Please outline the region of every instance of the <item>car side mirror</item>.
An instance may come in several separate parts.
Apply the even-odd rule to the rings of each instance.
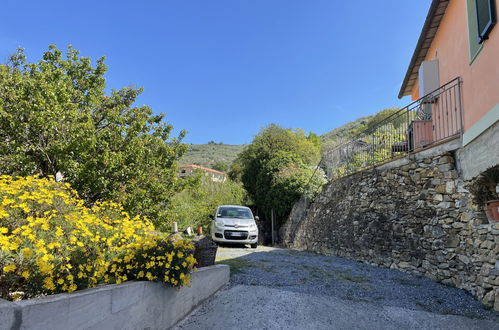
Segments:
[[[211,214],[209,216],[210,219],[214,220],[214,216],[215,215]]]
[[[257,222],[258,221],[260,220],[259,216],[255,216],[254,218]]]

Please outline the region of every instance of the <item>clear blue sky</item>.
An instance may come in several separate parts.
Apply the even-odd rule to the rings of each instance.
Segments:
[[[48,44],[55,43],[63,50],[70,43],[85,56],[96,58],[104,54],[109,70],[106,75],[108,88],[117,88],[130,85],[142,86],[146,89],[137,103],[151,106],[155,112],[163,112],[176,130],[187,129],[187,143],[205,143],[211,140],[232,144],[249,143],[262,126],[272,123],[322,134],[347,122],[387,107],[403,106],[410,102],[407,98],[398,101],[397,94],[428,10],[430,0],[341,1],[337,0],[184,0],[128,1],[95,0],[79,1],[3,0],[0,12],[0,61],[4,62],[18,46],[25,47],[30,60],[38,60]]]

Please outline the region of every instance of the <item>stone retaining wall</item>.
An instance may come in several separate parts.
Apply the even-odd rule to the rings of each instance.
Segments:
[[[229,282],[229,267],[225,265],[217,265],[209,267],[201,268],[192,275],[192,288],[184,287],[179,290],[169,287],[162,283],[140,281],[123,283],[118,285],[109,285],[67,294],[59,294],[37,299],[32,299],[18,302],[0,301],[0,329],[49,329],[53,330],[82,329],[167,329],[173,326],[185,316],[196,306]]]
[[[474,204],[468,188],[472,181],[463,181],[455,167],[455,160],[451,151],[413,160],[407,158],[397,167],[384,166],[378,169],[360,172],[329,183],[307,211],[299,210],[300,202],[296,206],[287,222],[280,231],[285,246],[352,258],[381,266],[422,274],[434,280],[468,290],[485,304],[499,310],[499,223],[489,225],[481,209]]]

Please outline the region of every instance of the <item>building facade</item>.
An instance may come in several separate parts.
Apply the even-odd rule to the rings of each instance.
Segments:
[[[225,182],[227,178],[226,174],[222,172],[205,167],[193,164],[186,164],[188,165],[184,165],[180,166],[179,171],[179,177],[183,178],[194,174],[196,170],[202,171],[206,177],[208,177],[214,182]]]
[[[499,27],[495,26],[497,18],[497,0],[433,0],[399,94],[399,98],[410,94],[413,100],[429,95],[427,105],[432,117],[428,128],[421,133],[419,139],[438,140],[442,136],[462,136],[459,152],[464,179],[471,179],[489,168],[499,164]],[[443,97],[432,97],[432,92],[438,89],[449,89],[453,80],[460,86],[456,92],[449,92]],[[452,113],[458,107],[459,113]]]

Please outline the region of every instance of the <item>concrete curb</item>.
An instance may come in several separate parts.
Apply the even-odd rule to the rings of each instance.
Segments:
[[[228,265],[216,265],[203,268],[192,274],[192,288],[184,287],[178,290],[161,283],[138,281],[132,281],[117,285],[108,285],[67,294],[60,294],[17,302],[12,302],[0,300],[0,330],[21,329],[51,329],[56,330],[81,329],[167,329],[171,327],[192,311],[195,307],[208,298],[229,282],[230,271]]]

